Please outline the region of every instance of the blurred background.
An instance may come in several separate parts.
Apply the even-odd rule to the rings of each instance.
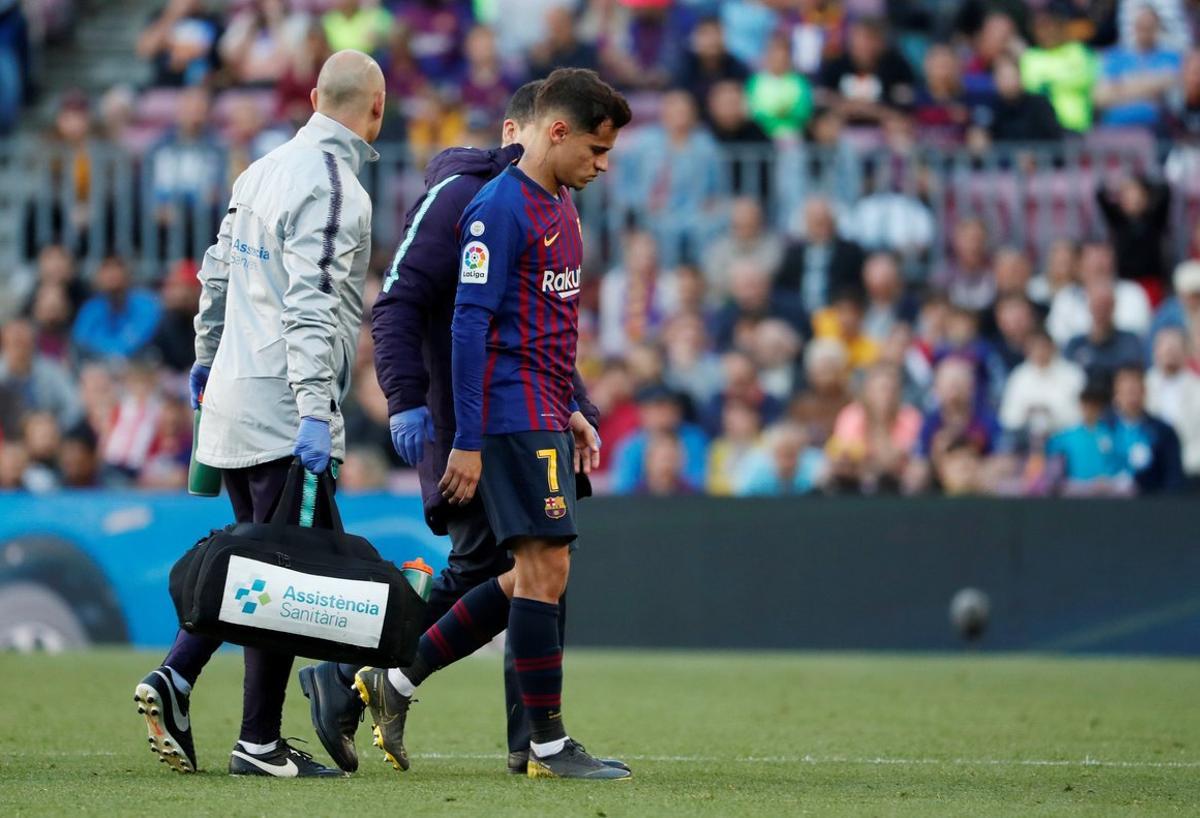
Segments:
[[[609,173],[578,196],[587,243],[578,364],[602,413],[601,494],[652,497],[593,503],[597,532],[620,541],[639,522],[628,559],[665,547],[724,560],[714,530],[742,549],[749,530],[762,548],[747,575],[768,564],[787,595],[786,578],[803,575],[818,619],[841,575],[820,579],[796,548],[846,542],[830,558],[850,569],[876,558],[874,586],[944,570],[935,589],[924,587],[918,647],[945,642],[944,603],[966,581],[991,582],[994,611],[1022,612],[1056,645],[1096,618],[1156,605],[1157,625],[1188,622],[1190,630],[1159,633],[1163,649],[1195,651],[1197,601],[1163,591],[1183,576],[1189,503],[1200,482],[1200,8],[1195,0],[475,0],[0,0],[0,486],[27,516],[44,494],[59,508],[88,508],[82,489],[105,489],[96,514],[132,489],[181,494],[192,440],[186,387],[198,290],[196,270],[238,172],[288,138],[310,113],[308,94],[324,57],[343,47],[369,51],[384,67],[390,95],[378,162],[363,172],[374,201],[376,254],[366,302],[374,300],[432,154],[451,145],[495,146],[504,105],[515,87],[561,66],[591,67],[629,96],[636,119],[621,135]],[[415,474],[394,455],[365,330],[346,414],[349,448],[340,491],[367,495],[404,512],[420,540]],[[912,635],[895,599],[881,592],[853,615]],[[872,496],[872,500],[735,504],[701,497]],[[1010,620],[1012,645],[1039,644],[1028,623]],[[1117,504],[1060,499],[1030,503],[1015,498],[1128,498],[1177,495]],[[1046,558],[1046,585],[1031,593],[1025,573]],[[834,645],[876,645],[865,631],[834,638]],[[1053,631],[1029,592],[1065,617]],[[1098,607],[1089,615],[1071,607],[1089,593]],[[1061,565],[1083,573],[1064,593]]]

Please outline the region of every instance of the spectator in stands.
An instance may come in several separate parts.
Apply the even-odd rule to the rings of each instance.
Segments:
[[[761,419],[757,408],[743,401],[732,400],[725,403],[722,410],[721,433],[709,446],[707,476],[705,486],[706,493],[717,496],[734,495],[739,477],[759,446],[762,427]]]
[[[1059,292],[1075,283],[1078,279],[1077,265],[1079,252],[1075,242],[1065,237],[1053,240],[1043,255],[1043,264],[1040,274],[1031,280],[1027,292],[1042,313],[1048,313],[1053,299]]]
[[[673,91],[663,95],[659,125],[646,128],[632,138],[616,166],[617,182],[615,189],[619,202],[643,223],[648,219],[657,232],[662,260],[668,266],[699,251],[711,233],[724,183],[721,173],[721,163],[715,140],[698,122],[694,104],[687,92]]]
[[[970,136],[971,145],[980,152],[988,148],[989,144],[1047,142],[1060,140],[1064,133],[1049,99],[1042,94],[1027,92],[1022,83],[1021,69],[1013,58],[1006,56],[997,59],[994,70],[994,82],[997,94],[987,107],[980,106],[975,109],[974,128]]]
[[[140,488],[168,491],[179,491],[186,488],[192,441],[192,414],[188,403],[183,396],[167,394],[163,398],[153,431],[153,438],[145,459],[137,475],[137,484]]]
[[[775,286],[781,292],[798,299],[804,310],[811,314],[829,305],[833,293],[860,285],[864,259],[863,251],[856,242],[838,236],[836,221],[831,203],[825,198],[813,196],[804,204],[804,239],[787,247]]]
[[[884,184],[877,167],[869,160],[864,169],[864,186],[866,193],[852,206],[843,223],[846,227],[845,237],[856,242],[865,250],[886,250],[896,253],[907,266],[924,269],[926,258],[937,236],[934,216],[929,206],[917,192],[898,191]]]
[[[971,39],[971,48],[963,70],[963,81],[967,93],[982,99],[993,97],[997,94],[996,69],[1002,60],[1007,60],[1015,66],[1014,60],[1019,56],[1020,39],[1013,18],[1001,10],[989,12],[977,31]],[[1019,73],[1016,77],[1019,86]]]
[[[303,38],[291,54],[285,70],[276,88],[279,106],[278,116],[296,127],[302,126],[312,114],[310,95],[311,91],[316,85],[316,81],[320,68],[332,53],[324,32],[324,27],[317,21],[313,21],[307,27]],[[393,83],[394,71],[386,69],[392,68],[386,60],[380,63],[385,66],[385,75],[388,80],[387,91],[390,102],[396,98],[396,89]]]
[[[72,334],[74,344],[80,355],[86,358],[131,358],[147,346],[153,338],[161,317],[161,307],[156,297],[142,288],[134,287],[130,273],[125,263],[117,257],[110,257],[102,262],[95,274],[93,282],[96,294],[83,305],[76,320]]]
[[[29,27],[22,4],[19,0],[6,0],[0,3],[0,135],[7,135],[16,124],[21,107],[30,95],[31,86],[30,67],[31,61]]]
[[[54,361],[65,362],[70,352],[70,333],[74,316],[66,290],[62,285],[46,283],[38,286],[34,294],[32,306],[29,315],[35,326],[37,338],[36,345],[39,353]]]
[[[1032,265],[1030,259],[1020,248],[1009,245],[997,250],[993,258],[993,267],[997,298],[1016,296],[1028,298],[1032,301],[1034,297],[1032,282]]]
[[[531,47],[528,54],[529,73],[536,78],[543,78],[559,67],[585,68],[595,70],[599,69],[599,54],[594,44],[581,41],[577,36],[574,19],[569,8],[556,5],[547,10],[545,17],[546,37]]]
[[[74,256],[62,244],[47,244],[38,251],[36,266],[36,283],[22,313],[29,317],[33,309],[37,288],[46,285],[62,287],[68,299],[69,307],[72,317],[88,296],[88,286],[79,278]]]
[[[814,338],[837,340],[846,351],[848,367],[856,374],[875,363],[879,355],[879,344],[863,331],[866,312],[866,300],[860,286],[851,286],[836,292],[829,306],[815,313],[812,318]]]
[[[59,448],[57,465],[62,487],[75,489],[96,487],[99,483],[99,473],[95,438],[88,427],[82,426],[68,432],[63,438]]]
[[[766,318],[778,318],[785,321],[802,336],[807,336],[807,320],[797,301],[783,292],[772,294],[770,275],[752,259],[739,259],[729,267],[729,298],[714,318],[713,334],[718,351],[724,351],[736,346],[744,346],[744,336],[760,321]]]
[[[165,403],[154,367],[145,361],[133,361],[126,366],[120,381],[119,393],[106,435],[102,439],[102,461],[110,469],[115,480],[129,484],[134,483],[152,455]]]
[[[1079,422],[1079,395],[1083,388],[1085,379],[1083,370],[1076,364],[1061,357],[1051,338],[1044,330],[1035,327],[1026,346],[1026,358],[1011,373],[1005,384],[999,414],[1000,423],[1006,431],[1015,432],[1027,429],[1035,415],[1045,419],[1049,432],[1054,433],[1073,426]]]
[[[752,117],[772,139],[800,139],[813,113],[813,92],[808,80],[792,68],[790,43],[781,36],[775,36],[770,40],[760,69],[747,82],[747,96]]]
[[[1096,57],[1086,45],[1067,39],[1064,11],[1061,3],[1055,1],[1035,11],[1033,25],[1035,45],[1026,50],[1020,59],[1020,71],[1022,82],[1028,91],[1047,96],[1062,127],[1070,131],[1085,132],[1091,128],[1093,116],[1092,93],[1097,74]]]
[[[774,281],[784,254],[784,244],[780,236],[765,227],[762,208],[757,199],[743,195],[730,203],[730,222],[729,231],[708,245],[702,256],[702,266],[707,281],[709,294],[722,298],[729,290],[729,271],[738,259],[750,260]]]
[[[1175,93],[1169,96],[1173,126],[1172,131],[1175,136],[1189,138],[1200,136],[1200,51],[1194,49],[1185,56],[1181,73],[1180,86]]]
[[[236,179],[252,163],[287,141],[286,135],[279,130],[267,128],[259,100],[250,96],[240,96],[233,98],[228,108],[224,145],[225,150],[227,187],[231,188]]]
[[[1134,16],[1134,40],[1132,49],[1120,45],[1103,54],[1100,79],[1094,91],[1096,105],[1101,111],[1100,124],[1111,126],[1132,126],[1161,131],[1165,122],[1165,108],[1168,94],[1175,88],[1182,63],[1180,53],[1162,46],[1160,19],[1149,4],[1140,7]]]
[[[393,25],[393,16],[386,8],[359,0],[336,0],[336,4],[321,19],[326,39],[331,50],[335,52],[346,49],[354,49],[370,54],[383,47]]]
[[[932,346],[932,362],[935,366],[947,358],[956,358],[967,362],[972,366],[978,401],[993,405],[999,402],[1000,394],[1007,372],[1003,360],[993,344],[980,334],[980,313],[951,304],[946,309],[943,337]]]
[[[768,319],[758,323],[751,338],[750,354],[759,372],[758,380],[764,391],[782,402],[788,400],[796,391],[802,380],[799,355],[803,345],[800,335],[787,323],[778,319]]]
[[[793,44],[795,67],[803,74],[811,76],[818,72],[823,61],[833,60],[843,53],[846,29],[847,5],[855,5],[853,1],[849,4],[834,0],[803,0],[799,2],[775,5],[781,17],[779,31],[787,35]]]
[[[915,99],[915,78],[911,69],[902,56],[889,45],[886,24],[877,18],[861,18],[852,23],[849,30],[846,54],[822,64],[819,77],[818,104],[833,110],[850,125],[884,125],[909,110]]]
[[[947,295],[952,304],[970,310],[984,310],[990,307],[996,296],[996,283],[992,270],[987,238],[987,228],[980,218],[965,218],[958,221],[954,228],[952,243],[952,255],[933,274],[931,280],[934,287]]]
[[[1047,329],[1060,347],[1065,347],[1073,337],[1089,333],[1092,321],[1088,298],[1088,289],[1094,285],[1107,284],[1113,291],[1115,298],[1115,328],[1137,335],[1146,335],[1152,316],[1150,304],[1144,289],[1134,282],[1116,279],[1114,258],[1111,246],[1102,242],[1091,242],[1082,247],[1078,268],[1078,281],[1061,289],[1054,297],[1047,320]]]
[[[496,4],[478,5],[474,7],[481,22],[494,29],[502,58],[506,63],[523,59],[527,53],[539,43],[546,40],[550,20],[549,11],[559,6],[573,12],[579,4],[576,0],[497,0]],[[624,8],[614,3],[605,5],[597,11],[590,31],[580,39],[591,42],[619,36],[620,23],[627,21],[628,16]]]
[[[916,304],[905,291],[904,282],[897,258],[893,254],[881,251],[871,254],[863,265],[862,272],[863,285],[866,296],[866,308],[862,323],[862,334],[877,344],[883,344],[898,324],[912,322],[916,314]]]
[[[461,101],[469,122],[485,122],[489,133],[494,130],[495,122],[501,121],[510,96],[517,84],[504,69],[498,56],[494,35],[490,28],[476,25],[467,33],[464,49],[466,65],[460,88]]]
[[[7,490],[16,490],[29,491],[30,487],[25,481],[25,473],[29,464],[29,458],[23,444],[19,442],[6,442],[0,441],[0,491]]]
[[[700,314],[694,311],[683,311],[672,318],[664,329],[662,339],[667,364],[664,380],[667,386],[690,399],[694,405],[704,406],[721,390],[723,377],[720,359],[714,354],[705,323]]]
[[[1152,414],[1161,418],[1172,426],[1180,439],[1183,451],[1184,472],[1191,478],[1200,477],[1200,375],[1188,368],[1187,336],[1177,328],[1169,328],[1159,333],[1154,343],[1154,365],[1145,376],[1146,408]]]
[[[1146,412],[1146,391],[1143,371],[1139,366],[1119,368],[1115,374],[1113,396],[1113,413],[1114,456],[1132,476],[1140,494],[1152,494],[1182,490],[1185,482],[1179,437],[1168,423]]]
[[[605,471],[611,466],[613,459],[610,454],[620,449],[623,442],[637,430],[639,422],[638,407],[634,400],[634,385],[629,366],[625,360],[615,359],[606,362],[598,376],[589,382],[589,395],[600,413],[599,433],[607,452],[601,459],[600,470]]]
[[[707,437],[700,427],[684,420],[683,409],[678,396],[661,386],[649,386],[637,394],[640,428],[624,440],[614,453],[614,471],[612,479],[612,490],[619,494],[633,493],[646,478],[647,449],[652,438],[658,435],[668,435],[678,440],[682,446],[683,456],[682,474],[687,484],[696,487],[703,486],[707,459]]]
[[[138,38],[137,53],[142,59],[150,60],[154,67],[153,85],[175,87],[200,85],[206,82],[218,66],[217,45],[221,30],[221,20],[207,8],[206,0],[169,0],[161,11],[156,13]]]
[[[22,479],[31,492],[39,493],[58,489],[61,483],[57,465],[58,451],[61,445],[61,432],[53,414],[41,412],[31,414],[25,418],[23,426],[23,445],[29,460]]]
[[[602,63],[606,73],[617,86],[632,91],[655,91],[667,88],[680,60],[692,15],[667,0],[638,0],[634,2],[621,4],[627,12],[605,41],[602,50]]]
[[[0,326],[0,387],[15,397],[14,417],[0,418],[0,430],[11,435],[17,430],[20,416],[29,412],[49,412],[62,428],[68,428],[80,420],[82,411],[78,394],[68,371],[61,365],[37,352],[35,330],[29,320],[17,319]]]
[[[181,373],[189,371],[195,360],[193,321],[199,307],[200,286],[197,276],[197,265],[189,260],[183,260],[176,263],[163,281],[161,293],[162,303],[162,316],[150,346],[156,354],[156,358],[170,371]]]
[[[221,185],[223,165],[221,149],[210,127],[210,97],[207,89],[196,87],[184,90],[179,96],[175,127],[153,148],[148,160],[157,220],[162,231],[164,249],[170,254],[182,250],[181,256],[199,252],[212,241],[209,230],[202,236],[194,233],[196,219],[204,220],[214,234],[219,222],[215,211]]]
[[[928,471],[930,465],[936,470],[941,470],[940,459],[965,444],[980,458],[991,453],[999,434],[998,422],[985,402],[978,398],[973,364],[961,358],[947,357],[936,367],[933,391],[936,405],[926,413],[919,437],[917,451],[924,463],[914,461],[916,474],[905,478],[910,487],[926,487],[931,476]]]
[[[762,448],[749,457],[737,482],[736,493],[740,496],[782,496],[808,494],[818,488],[823,480],[825,464],[821,449],[811,444],[806,431],[801,424],[785,421],[770,427],[764,435]]]
[[[683,446],[677,436],[667,433],[655,433],[648,439],[644,453],[643,476],[632,493],[642,495],[661,497],[695,493],[700,485],[691,481],[685,470],[685,454]]]
[[[968,100],[963,82],[962,66],[955,51],[947,44],[935,44],[926,51],[924,63],[924,85],[917,91],[913,114],[914,123],[919,129],[922,144],[927,144],[927,140],[933,140],[935,144],[954,146],[963,142],[970,119]]]
[[[472,21],[469,4],[458,0],[399,0],[389,5],[410,32],[412,52],[421,75],[433,84],[452,85],[461,79],[464,67],[463,45]]]
[[[673,84],[690,92],[698,108],[704,106],[709,99],[713,87],[719,83],[730,81],[743,86],[752,74],[743,62],[732,55],[725,47],[724,34],[719,18],[709,17],[699,21],[692,31],[689,42],[690,47],[683,55]]]
[[[232,17],[218,47],[222,63],[229,70],[237,84],[271,87],[282,77],[287,67],[288,55],[287,9],[285,0],[252,0]]]
[[[1162,34],[1162,47],[1178,53],[1186,52],[1193,44],[1192,28],[1189,23],[1183,0],[1119,0],[1118,25],[1121,46],[1127,49],[1135,48],[1138,41],[1138,18],[1143,8],[1151,9],[1160,23]]]
[[[902,381],[899,371],[889,364],[881,363],[871,367],[864,380],[860,398],[847,406],[839,413],[825,450],[830,472],[830,488],[839,492],[871,494],[878,493],[896,493],[910,454],[914,450],[923,421],[920,411],[902,402]]]
[[[1138,281],[1147,291],[1152,303],[1160,302],[1166,290],[1168,270],[1164,260],[1163,245],[1170,228],[1169,189],[1163,183],[1152,183],[1142,177],[1130,176],[1122,181],[1116,194],[1101,187],[1097,192],[1097,201],[1106,221],[1115,250],[1117,272],[1120,278]]]
[[[730,176],[731,193],[735,195],[753,195],[766,200],[772,190],[771,175],[774,154],[771,148],[771,140],[759,125],[749,117],[747,102],[742,84],[732,81],[721,81],[712,85],[707,102],[706,114],[713,137],[726,151],[732,161]]]
[[[660,268],[658,256],[658,247],[653,235],[644,231],[635,231],[627,235],[624,242],[624,263],[606,274],[601,281],[599,299],[599,340],[602,353],[607,356],[621,356],[634,344],[656,339],[672,308],[670,286]]]
[[[98,454],[99,442],[105,440],[108,436],[117,407],[118,399],[118,388],[114,377],[107,364],[95,363],[85,363],[79,370],[79,395],[84,409],[84,423],[77,425],[73,432],[82,428],[94,439]]]
[[[995,334],[985,340],[991,343],[1003,365],[1005,374],[1009,373],[1024,361],[1027,346],[1039,323],[1031,302],[1024,295],[1006,295],[996,301],[991,315],[995,325]]]
[[[1150,340],[1152,344],[1159,334],[1166,328],[1178,328],[1190,337],[1200,325],[1200,261],[1188,260],[1177,266],[1173,278],[1175,295],[1164,302],[1154,316],[1149,332]]]
[[[378,492],[386,490],[388,483],[388,462],[379,448],[364,446],[353,446],[347,450],[346,460],[339,472],[338,483],[339,490],[350,492]]]
[[[1090,375],[1111,375],[1123,367],[1137,367],[1143,359],[1143,346],[1137,335],[1117,328],[1114,322],[1115,296],[1113,285],[1103,282],[1094,282],[1087,287],[1087,296],[1091,325],[1087,334],[1076,336],[1065,346],[1064,356],[1081,367]]]
[[[137,99],[136,91],[128,84],[113,85],[101,97],[97,106],[98,122],[98,136],[101,142],[111,147],[121,149],[140,155],[147,145],[147,138],[138,134],[134,127]]]
[[[788,409],[788,418],[802,425],[813,445],[823,447],[832,433],[838,415],[853,399],[849,386],[849,369],[846,350],[838,340],[818,338],[809,343],[804,354],[806,389],[793,400]]]
[[[776,421],[782,413],[783,401],[763,388],[755,361],[747,352],[729,352],[721,358],[722,382],[720,389],[701,410],[700,419],[706,432],[714,437],[720,434],[723,422],[725,405],[731,402],[743,403],[755,409],[762,424],[768,425]]]

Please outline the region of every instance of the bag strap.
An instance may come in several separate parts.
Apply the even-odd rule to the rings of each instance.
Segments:
[[[293,460],[274,512],[269,522],[275,525],[288,525],[291,520],[298,519],[300,514],[299,485],[306,472],[298,456]]]

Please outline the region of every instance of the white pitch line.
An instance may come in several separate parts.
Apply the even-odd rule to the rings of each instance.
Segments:
[[[628,755],[627,760],[667,763],[722,763],[824,765],[907,766],[932,765],[1022,767],[1059,767],[1155,769],[1200,769],[1200,761],[1106,761],[1089,757],[1074,760],[958,758],[948,759],[924,758],[811,756],[751,756],[729,757],[686,755]],[[432,752],[413,754],[417,758],[436,760],[491,760],[497,758],[497,754],[479,753],[449,753]]]

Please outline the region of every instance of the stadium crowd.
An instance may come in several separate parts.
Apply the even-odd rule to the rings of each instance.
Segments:
[[[1038,246],[997,241],[986,222],[965,211],[940,224],[921,197],[811,191],[780,214],[772,174],[746,162],[725,173],[722,152],[801,144],[834,147],[868,133],[888,152],[931,144],[983,155],[999,146],[1074,141],[1099,130],[1134,131],[1183,146],[1200,136],[1200,3],[1177,0],[908,2],[800,0],[686,3],[663,0],[291,0],[170,0],[145,24],[137,51],[154,69],[152,89],[115,88],[98,101],[67,93],[48,137],[72,158],[56,172],[74,174],[79,207],[58,220],[97,218],[87,201],[90,146],[100,140],[146,157],[154,197],[141,217],[168,220],[178,195],[211,201],[243,167],[281,142],[305,119],[316,70],[330,51],[354,47],[375,54],[386,71],[391,111],[384,138],[405,143],[418,164],[446,145],[493,143],[507,98],[519,84],[564,65],[594,67],[634,100],[636,126],[621,138],[608,182],[624,231],[586,270],[579,366],[602,413],[605,486],[616,493],[778,495],[815,492],[1127,496],[1194,489],[1200,479],[1200,261],[1175,254],[1163,168],[1104,175],[1093,202],[1102,222]],[[111,257],[86,270],[83,246],[57,241],[37,248],[33,264],[6,277],[12,304],[0,327],[0,488],[42,491],[60,487],[125,486],[178,489],[184,485],[191,437],[186,381],[198,291],[195,259],[166,258],[152,281],[134,276],[130,259]],[[347,420],[350,447],[342,478],[349,489],[383,488],[402,471],[390,444],[386,401],[374,377],[370,336],[363,331]],[[370,305],[394,248],[382,247],[366,300]]]

